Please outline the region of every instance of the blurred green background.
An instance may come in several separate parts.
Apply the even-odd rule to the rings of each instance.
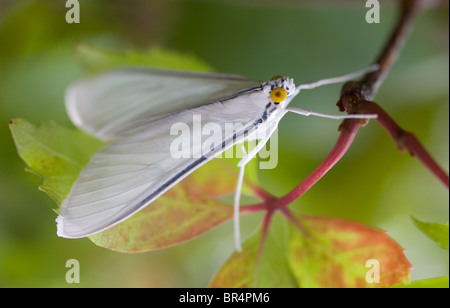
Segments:
[[[161,251],[139,254],[122,254],[97,247],[87,239],[70,240],[56,237],[54,201],[37,189],[42,179],[24,171],[25,165],[18,156],[8,126],[9,119],[20,117],[36,123],[53,120],[62,125],[71,126],[63,105],[64,88],[85,74],[75,51],[76,42],[85,42],[97,47],[117,51],[162,47],[194,56],[209,64],[219,72],[239,74],[258,80],[270,79],[274,75],[287,75],[295,78],[297,83],[335,76],[367,67],[377,55],[395,21],[396,11],[393,1],[381,1],[381,24],[365,23],[365,1],[148,1],[80,0],[81,21],[78,25],[65,22],[65,0],[15,1],[0,1],[0,287],[204,287],[234,248],[231,222],[227,223],[187,243]],[[397,150],[393,142],[375,121],[361,129],[347,155],[316,185],[293,206],[306,213],[350,219],[384,229],[406,249],[406,254],[414,268],[411,273],[412,280],[448,274],[449,253],[441,249],[413,226],[410,216],[429,222],[448,222],[449,192],[415,159]],[[441,165],[448,171],[449,134],[448,1],[421,13],[410,38],[375,100],[393,116],[403,128],[415,133]],[[279,126],[279,161],[277,169],[260,171],[262,186],[279,197],[288,192],[313,170],[329,152],[337,137],[337,121],[288,115]],[[322,112],[337,113],[336,103],[341,85],[333,85],[303,93],[294,101],[294,105]],[[77,259],[80,263],[81,284],[66,284],[67,259]],[[260,216],[243,216],[241,223],[245,237],[252,233],[258,224]]]

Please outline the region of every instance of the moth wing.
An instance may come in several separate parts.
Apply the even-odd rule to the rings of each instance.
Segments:
[[[241,76],[233,75],[145,69],[122,69],[96,76],[70,86],[66,92],[66,108],[70,118],[75,125],[102,140],[107,141],[114,139],[133,126],[138,126],[169,114],[210,103],[249,88],[257,87],[258,83]]]
[[[267,102],[267,96],[255,90],[247,90],[224,100],[145,121],[139,115],[135,115],[140,121],[132,127],[115,131],[113,126],[105,124],[95,125],[95,117],[91,118],[94,125],[88,126],[104,132],[103,136],[116,135],[117,139],[105,147],[93,156],[74,184],[68,196],[62,203],[57,220],[59,236],[73,238],[84,237],[104,230],[122,221],[149,204],[196,169],[234,144],[243,140],[245,129],[250,133],[255,129],[254,121],[262,116]],[[98,114],[102,121],[107,119],[123,126],[127,125],[123,116],[117,113],[117,118]],[[178,152],[180,144],[190,144],[187,148],[188,153]],[[207,131],[196,132],[194,126],[199,124],[204,128],[208,127]],[[208,149],[201,149],[208,139]],[[190,132],[187,134],[178,134],[183,129]],[[102,131],[101,126],[111,128]],[[196,138],[193,134],[200,134],[200,139]],[[195,123],[196,119],[201,119],[201,123]],[[235,125],[230,131],[230,124]]]

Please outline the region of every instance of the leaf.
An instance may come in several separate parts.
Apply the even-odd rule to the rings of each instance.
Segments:
[[[9,124],[19,155],[26,163],[32,172],[33,172],[43,177],[43,184],[39,188],[47,193],[59,205],[69,192],[72,185],[81,170],[87,163],[90,157],[103,146],[102,142],[78,130],[73,130],[62,127],[53,122],[46,123],[36,126],[25,120],[21,119],[12,119]]]
[[[447,276],[443,277],[439,277],[433,278],[414,281],[410,283],[401,284],[393,286],[395,288],[449,288],[449,278],[450,277]]]
[[[448,250],[449,248],[449,223],[445,224],[437,223],[426,223],[418,220],[411,216],[411,218],[415,226],[442,248]]]
[[[241,253],[234,252],[211,281],[209,286],[215,288],[242,288],[259,287],[270,288],[279,287],[288,288],[297,287],[296,282],[291,272],[283,251],[270,234],[266,239],[262,255],[258,255],[261,238],[260,231],[243,244],[243,249]]]
[[[76,51],[77,55],[80,59],[82,64],[90,73],[94,73],[108,69],[126,66],[136,66],[140,67],[147,66],[158,68],[183,70],[198,71],[212,71],[211,66],[191,55],[185,55],[167,50],[158,48],[152,48],[146,51],[133,51],[133,50],[122,53],[109,51],[97,48],[84,43],[78,43]]]
[[[233,200],[232,196],[236,187],[237,169],[230,166],[235,165],[236,161],[218,158],[204,165],[159,198],[153,203],[127,220],[110,229],[89,237],[97,245],[118,251],[129,252],[139,252],[165,248],[190,239],[206,231],[231,218],[233,210],[229,203]],[[43,177],[44,182],[40,188],[56,201],[59,206],[69,192],[72,185],[91,156],[103,146],[102,142],[76,129],[68,129],[51,122],[36,126],[22,119],[15,119],[10,122],[10,128],[18,150],[19,154],[33,172]],[[242,194],[251,196],[252,192],[248,185],[244,184]],[[249,167],[254,167],[253,163],[249,163]]]
[[[398,244],[383,231],[365,226],[359,223],[339,219],[319,217],[304,215],[294,215],[296,224],[300,224],[306,230],[307,236],[297,228],[293,228],[289,238],[289,243],[285,250],[269,235],[258,265],[258,249],[259,235],[246,242],[242,253],[235,252],[224,264],[210,283],[211,287],[349,287],[387,287],[409,281],[410,264],[404,255],[403,250]],[[368,260],[376,260],[379,265],[379,283],[371,282],[370,278],[375,278],[375,267],[366,266]],[[365,279],[368,274],[369,281]]]
[[[409,281],[409,272],[411,265],[404,255],[404,249],[399,245],[384,231],[368,227],[358,223],[332,218],[326,218],[300,215],[296,215],[297,222],[303,226],[310,236],[306,236],[299,232],[294,233],[290,240],[289,254],[289,262],[299,285],[303,287],[386,287]],[[371,274],[371,270],[375,276],[379,274],[379,283],[370,282],[371,275],[366,280],[366,275]],[[366,262],[373,259],[379,266],[379,272],[376,271],[376,265],[372,266]]]

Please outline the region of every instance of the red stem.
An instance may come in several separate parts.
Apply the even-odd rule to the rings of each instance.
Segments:
[[[334,147],[325,159],[310,175],[288,194],[272,203],[272,206],[276,208],[284,208],[302,195],[319,180],[339,161],[349,148],[355,137],[359,127],[358,120],[346,120],[342,127],[342,131]]]
[[[378,115],[377,120],[386,130],[397,144],[398,148],[402,151],[408,150],[411,155],[417,157],[423,165],[424,165],[449,189],[449,176],[437,163],[419,141],[413,134],[404,130],[391,118],[387,112],[382,109],[379,105],[373,102],[367,101],[361,107],[359,111],[370,113],[375,113]]]
[[[274,212],[273,210],[268,210],[265,215],[262,224],[262,232],[260,244],[258,253],[259,257],[262,253],[262,250],[266,239],[268,230],[270,225],[271,220],[273,216]]]
[[[267,210],[270,212],[277,209],[282,209],[294,201],[301,196],[327,173],[344,155],[352,143],[356,135],[360,125],[358,120],[345,120],[340,128],[341,133],[335,145],[331,151],[321,164],[306,178],[295,188],[282,198],[276,199],[272,197],[269,201],[266,199],[263,203],[241,207],[240,212],[244,214]]]

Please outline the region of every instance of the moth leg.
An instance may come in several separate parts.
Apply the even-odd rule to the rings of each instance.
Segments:
[[[242,149],[244,156],[238,164],[238,166],[240,169],[235,197],[234,202],[234,227],[235,245],[238,252],[242,252],[240,237],[239,213],[240,199],[241,191],[244,175],[245,165],[253,159],[256,155],[265,145],[270,138],[271,133],[269,136],[265,138],[260,140],[255,148],[251,152],[247,154],[244,145],[242,145]]]
[[[240,252],[242,251],[240,236],[240,225],[239,218],[240,210],[239,212],[240,206],[240,201],[241,191],[243,180],[244,175],[245,167],[246,164],[244,164],[240,166],[240,170],[238,178],[237,186],[235,194],[234,203],[234,232],[235,246],[237,251]],[[242,150],[244,154],[244,159],[248,156],[245,148],[243,144],[242,146]]]
[[[270,138],[271,133],[269,136],[263,139],[261,139],[252,151],[248,154],[247,155],[244,148],[244,156],[240,162],[238,163],[238,167],[244,166],[253,159],[256,155],[265,145]]]

